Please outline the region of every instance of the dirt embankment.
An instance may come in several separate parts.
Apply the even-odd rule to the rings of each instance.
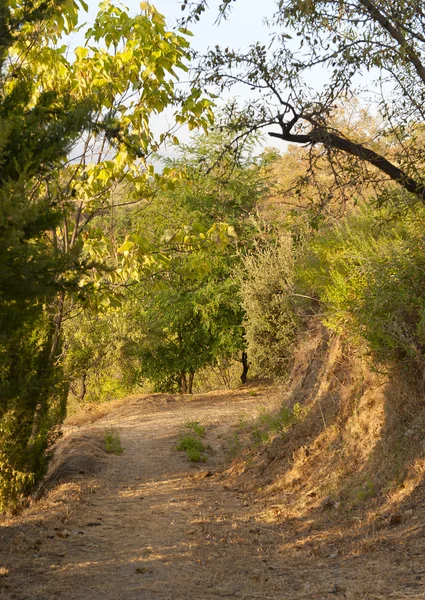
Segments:
[[[189,401],[173,396],[157,395],[132,399],[109,406],[106,412],[67,426],[50,469],[46,494],[18,517],[0,521],[0,598],[19,600],[88,599],[101,595],[105,600],[162,599],[215,600],[229,597],[250,599],[344,598],[348,599],[425,598],[425,503],[424,498],[425,448],[425,410],[423,394],[402,380],[370,372],[365,360],[348,352],[338,339],[319,328],[307,338],[295,360],[290,383],[286,390],[254,385],[239,390],[198,396]],[[213,449],[206,464],[193,465],[174,449],[183,424],[195,420],[207,428],[206,442]],[[275,433],[267,443],[260,442],[259,426],[253,422],[260,410],[277,411],[283,400],[295,418],[287,422],[285,434]],[[104,453],[103,433],[112,427],[118,431],[125,452],[118,456]]]

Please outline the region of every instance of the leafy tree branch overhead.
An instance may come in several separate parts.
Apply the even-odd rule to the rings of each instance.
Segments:
[[[222,89],[231,89],[237,84],[243,83],[251,88],[254,98],[241,111],[233,126],[243,132],[268,126],[277,128],[269,134],[287,142],[321,148],[331,161],[339,154],[347,154],[354,162],[369,164],[381,187],[383,177],[398,184],[407,192],[423,202],[425,193],[422,164],[424,159],[421,138],[424,121],[425,55],[424,17],[425,5],[421,0],[397,0],[391,3],[372,0],[347,1],[331,0],[312,2],[305,0],[288,1],[280,0],[270,21],[271,41],[269,48],[261,43],[253,44],[246,53],[217,47],[209,52],[200,63],[198,75],[201,80]],[[377,153],[372,140],[354,140],[334,127],[333,116],[340,103],[354,95],[367,102],[373,93],[374,104],[382,118],[381,135],[388,140],[387,148]],[[189,19],[199,19],[207,3],[187,3]],[[220,15],[231,17],[232,1],[220,4]],[[369,82],[370,91],[365,89],[365,80]]]

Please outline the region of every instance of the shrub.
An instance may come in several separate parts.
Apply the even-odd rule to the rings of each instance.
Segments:
[[[205,462],[207,459],[207,450],[201,438],[205,437],[205,428],[196,421],[189,421],[184,426],[185,430],[189,429],[191,433],[185,432],[181,433],[179,441],[176,447],[178,451],[185,451],[188,459],[192,462]]]
[[[365,340],[377,361],[394,361],[406,364],[424,364],[425,340],[425,239],[423,224],[425,213],[423,209],[417,211],[414,219],[399,219],[386,223],[379,219],[372,209],[363,209],[348,219],[345,223],[321,232],[313,242],[298,265],[298,282],[306,292],[319,297],[325,310],[325,322],[331,329],[349,336],[356,341]]]
[[[190,434],[186,434],[182,435],[177,446],[177,450],[181,451],[185,451],[187,456],[190,461],[195,462],[205,462],[207,459],[205,452],[206,449],[202,441],[197,437]]]
[[[37,316],[11,331],[0,332],[0,513],[7,510],[16,511],[22,498],[30,492],[32,485],[44,475],[48,467],[49,450],[57,434],[57,425],[63,420],[65,409],[65,399],[67,390],[60,363],[54,364],[53,359],[49,356],[52,342],[52,328],[46,318]]]
[[[205,436],[205,427],[199,424],[199,422],[195,421],[190,421],[185,424],[185,428],[191,430],[200,438],[206,437]]]
[[[249,355],[258,371],[263,375],[278,376],[284,375],[288,369],[300,322],[297,316],[294,291],[294,270],[295,264],[292,243],[289,236],[283,238],[277,243],[250,254],[245,260],[244,267],[245,275],[242,285],[242,292],[243,304],[246,314],[245,324]]]
[[[285,406],[282,406],[278,412],[267,412],[264,408],[260,409],[260,412],[257,424],[254,427],[251,433],[251,438],[254,443],[260,444],[269,440],[271,435],[276,434],[282,437],[291,426],[303,418],[303,409],[297,402],[292,409]]]
[[[118,432],[114,429],[110,429],[105,432],[104,440],[105,448],[106,452],[115,454],[119,455],[123,453],[123,449],[120,438]]]

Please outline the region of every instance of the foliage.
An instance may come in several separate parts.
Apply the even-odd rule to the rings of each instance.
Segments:
[[[197,422],[193,421],[194,422],[189,422],[184,425],[185,430],[189,429],[191,432],[183,432],[180,436],[179,441],[176,447],[178,451],[185,451],[188,459],[192,462],[205,462],[208,457],[206,453],[207,449],[201,439],[205,436],[205,428]]]
[[[143,327],[147,333],[144,344],[139,349],[142,371],[142,375],[155,382],[157,391],[185,391],[181,384],[181,378],[186,373],[193,373],[206,365],[214,363],[219,355],[233,354],[243,343],[241,325],[240,305],[237,300],[237,287],[232,281],[223,281],[200,279],[194,285],[182,278],[177,277],[169,281],[171,285],[155,292],[144,315]]]
[[[283,437],[290,427],[302,419],[303,413],[302,407],[297,402],[291,410],[287,406],[282,406],[278,412],[268,413],[263,407],[260,411],[257,423],[252,427],[250,429],[250,438],[254,444],[259,444],[267,442],[272,437],[276,435]]]
[[[34,480],[44,472],[46,451],[51,441],[52,428],[64,414],[64,393],[60,369],[55,368],[51,357],[56,325],[48,317],[51,306],[63,282],[59,281],[69,267],[69,262],[52,251],[51,242],[45,234],[47,230],[54,230],[60,219],[60,211],[48,193],[49,173],[67,153],[73,140],[78,137],[87,122],[87,112],[81,101],[70,102],[69,95],[63,95],[45,80],[43,60],[52,51],[48,44],[56,41],[61,32],[69,32],[75,26],[78,8],[76,3],[34,2],[30,6],[6,2],[0,12],[0,194],[0,510],[15,506],[22,491],[27,491]]]
[[[242,282],[242,301],[246,313],[245,326],[249,352],[258,371],[263,375],[282,376],[287,372],[290,363],[300,321],[297,317],[294,286],[294,253],[293,246],[290,236],[280,238],[278,242],[247,255],[244,262],[244,278]]]
[[[245,258],[246,278],[242,286],[243,301],[247,316],[245,324],[250,355],[255,359],[255,365],[261,374],[283,375],[291,359],[299,328],[308,316],[320,312],[321,318],[328,327],[360,346],[366,346],[377,363],[403,365],[417,371],[423,371],[425,342],[424,331],[425,299],[424,294],[424,210],[420,208],[400,213],[398,199],[393,196],[393,207],[384,209],[356,207],[341,221],[324,223],[315,231],[303,236],[303,242],[294,247],[287,236],[284,247],[270,246]]]
[[[323,0],[316,2],[284,0],[276,2],[276,11],[269,23],[272,31],[270,44],[253,43],[245,53],[229,47],[212,49],[200,63],[198,77],[205,85],[214,84],[221,90],[245,83],[254,93],[252,100],[237,113],[231,114],[230,126],[238,131],[237,140],[245,133],[273,124],[272,137],[318,149],[319,155],[331,163],[336,185],[340,189],[348,170],[352,184],[373,181],[377,194],[384,200],[393,186],[385,183],[396,182],[405,190],[405,200],[423,202],[425,192],[422,166],[424,161],[422,140],[424,119],[423,96],[425,77],[423,23],[423,3],[419,0],[396,0],[391,3],[364,0],[355,3],[343,0]],[[389,143],[376,146],[372,137],[361,140],[334,125],[333,116],[341,103],[360,92],[362,105],[370,102],[370,95],[366,93],[367,87],[373,87],[374,103],[383,117],[378,139]],[[197,2],[192,14],[199,17],[206,5],[205,0]],[[360,78],[375,81],[373,86],[359,87]],[[320,174],[320,160],[317,164],[312,156],[313,173]],[[232,2],[221,2],[221,11],[227,12]],[[316,83],[311,85],[312,76]]]
[[[176,88],[177,71],[186,71],[190,55],[187,32],[168,32],[164,19],[149,3],[142,3],[141,13],[131,18],[125,10],[104,2],[93,26],[87,31],[85,47],[76,48],[73,59],[60,38],[74,30],[78,21],[78,3],[49,1],[30,3],[6,2],[0,11],[0,409],[1,433],[0,495],[3,508],[44,471],[52,429],[64,417],[67,380],[63,372],[62,325],[72,311],[81,304],[95,308],[117,303],[114,290],[129,279],[144,276],[167,262],[165,257],[152,258],[153,249],[140,238],[130,242],[135,249],[130,252],[126,240],[112,237],[97,227],[99,215],[113,216],[112,198],[118,187],[129,203],[151,194],[163,178],[156,175],[148,159],[166,139],[172,140],[170,131],[155,137],[149,124],[152,117],[172,107],[175,123],[205,128],[212,117],[210,103],[194,86],[186,95]],[[188,243],[198,244],[199,236],[193,234]],[[222,242],[221,231],[211,233]]]
[[[264,165],[264,173],[269,181],[269,189],[260,203],[261,213],[268,222],[290,231],[293,237],[300,238],[315,231],[327,223],[333,223],[340,219],[356,205],[371,201],[374,197],[374,188],[365,169],[360,173],[353,170],[348,162],[339,158],[338,170],[328,161],[320,147],[310,147],[290,145],[282,155],[274,149],[267,149],[262,158]],[[350,98],[339,104],[329,121],[331,127],[358,143],[366,143],[372,146],[374,150],[383,152],[387,149],[388,141],[382,135],[382,119],[360,103],[356,98]]]
[[[118,433],[115,429],[110,429],[105,431],[104,440],[105,445],[105,449],[107,453],[112,453],[118,455],[123,454],[123,448],[121,442],[120,437]]]
[[[423,208],[406,217],[383,221],[384,214],[364,209],[355,213],[346,222],[321,232],[308,248],[297,269],[299,283],[312,295],[319,297],[324,307],[326,323],[333,329],[358,341],[365,340],[377,360],[387,362],[399,362],[409,365],[423,365],[425,344],[424,329],[425,301],[424,291],[425,241],[423,234],[424,215]]]
[[[119,310],[111,310],[100,313],[81,312],[64,323],[63,333],[65,354],[64,363],[65,374],[70,383],[70,400],[79,404],[111,400],[135,391],[135,386],[140,377],[140,367],[137,362],[128,352],[128,346],[138,333],[134,331],[134,325],[130,315],[124,306]]]
[[[191,430],[200,438],[206,437],[205,436],[205,427],[199,424],[199,422],[195,421],[189,421],[191,422],[187,422],[184,426],[185,428]]]
[[[305,414],[305,410],[299,403],[295,403],[292,408],[282,405],[278,411],[267,412],[265,408],[260,408],[259,413],[257,418],[253,420],[248,420],[246,415],[240,415],[238,425],[238,431],[233,434],[229,441],[231,454],[235,456],[239,453],[241,449],[247,445],[260,445],[266,443],[277,436],[283,438],[293,425],[303,420]]]
[[[233,271],[252,242],[256,229],[249,218],[263,187],[259,167],[249,155],[230,158],[221,151],[227,140],[224,135],[213,134],[208,136],[198,136],[191,145],[182,148],[182,157],[167,164],[167,170],[175,179],[173,188],[158,194],[144,210],[131,221],[133,230],[149,232],[153,239],[163,233],[162,240],[169,261],[166,271],[158,274],[155,279],[132,291],[141,301],[132,301],[131,318],[141,335],[129,345],[130,354],[140,361],[140,376],[153,382],[155,391],[191,393],[194,374],[201,369],[235,357],[244,349],[243,311],[241,307],[238,281],[233,275]],[[201,238],[206,230],[212,233],[206,249],[193,247],[189,253],[179,242],[177,231],[198,232]],[[214,240],[214,230],[218,234],[222,231],[227,232],[228,244],[220,244],[220,238]]]

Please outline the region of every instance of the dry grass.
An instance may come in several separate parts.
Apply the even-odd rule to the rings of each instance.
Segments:
[[[315,527],[326,527],[330,540],[344,539],[345,551],[356,555],[369,553],[380,545],[385,536],[377,535],[375,531],[419,518],[411,508],[424,485],[425,465],[425,405],[418,384],[411,385],[402,374],[385,375],[372,372],[364,358],[346,348],[338,337],[330,337],[324,328],[318,327],[314,336],[310,333],[295,359],[291,380],[282,394],[283,401],[290,407],[299,402],[304,408],[303,417],[282,439],[278,436],[270,443],[257,449],[248,446],[246,434],[241,443],[245,448],[227,473],[232,485],[255,491],[266,505],[262,516],[266,522],[281,523],[289,519],[302,522],[314,518]]]
[[[126,404],[130,403],[135,399],[140,399],[140,395],[134,395],[111,401],[102,403],[93,403],[76,406],[68,415],[64,423],[65,427],[78,427],[94,423]]]

